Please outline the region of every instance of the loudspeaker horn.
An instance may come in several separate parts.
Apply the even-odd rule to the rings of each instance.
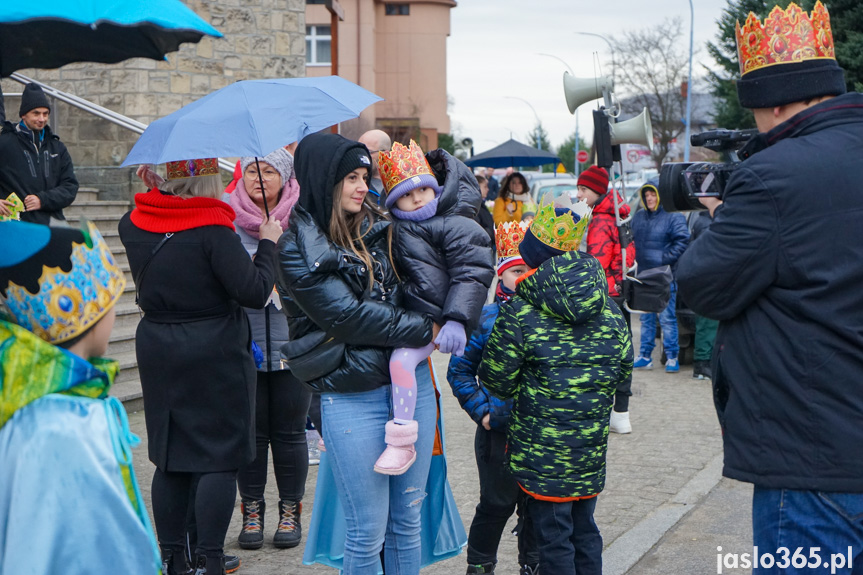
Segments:
[[[576,109],[583,104],[603,97],[603,90],[613,91],[614,86],[612,77],[602,76],[594,78],[577,78],[569,74],[568,72],[564,72],[564,92],[567,105],[570,112],[574,114]]]
[[[652,150],[653,140],[652,126],[649,112],[646,106],[642,113],[634,118],[621,122],[610,124],[611,140],[611,145],[617,145],[626,143],[631,144],[640,144]]]

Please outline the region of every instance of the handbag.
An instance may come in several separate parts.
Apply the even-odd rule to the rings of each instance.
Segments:
[[[661,313],[667,306],[670,300],[673,277],[670,266],[666,265],[645,270],[632,279],[626,279],[629,283],[627,294],[626,305],[629,311],[637,313]]]
[[[344,343],[336,341],[334,337],[328,337],[325,331],[316,331],[284,344],[281,348],[281,353],[294,376],[307,383],[325,376],[333,372],[343,363],[346,347]]]

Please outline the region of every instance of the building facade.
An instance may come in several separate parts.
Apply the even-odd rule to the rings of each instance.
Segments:
[[[457,5],[454,0],[401,0],[397,2],[378,0],[338,0],[345,15],[333,31],[331,14],[324,0],[308,0],[305,13],[306,46],[305,57],[307,77],[332,75],[332,55],[333,36],[337,35],[337,74],[381,96],[385,100],[370,107],[356,120],[343,123],[340,130],[345,136],[355,138],[368,129],[379,128],[390,134],[394,140],[405,142],[414,137],[425,150],[437,148],[437,133],[450,133],[450,121],[447,109],[446,40],[450,33],[450,10]]]
[[[21,70],[22,74],[144,123],[150,123],[211,92],[238,80],[305,76],[305,0],[183,0],[185,4],[220,31],[225,37],[217,39],[206,37],[196,44],[185,44],[163,62],[139,58],[112,65],[90,63],[72,64],[56,70]],[[52,111],[54,130],[67,145],[82,184],[97,185],[107,198],[127,199],[133,170],[118,168],[137,139],[137,134],[61,102],[56,102]],[[6,103],[8,120],[16,120],[19,104],[18,98],[9,97]],[[3,93],[19,93],[23,86],[8,80],[3,80]]]

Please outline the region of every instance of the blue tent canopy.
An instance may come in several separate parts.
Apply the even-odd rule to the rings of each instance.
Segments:
[[[560,158],[552,152],[531,147],[511,139],[486,152],[473,156],[464,163],[470,167],[490,167],[495,168],[536,166],[561,163]]]

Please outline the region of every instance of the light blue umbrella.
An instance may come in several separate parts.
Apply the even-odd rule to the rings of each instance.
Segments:
[[[24,68],[56,68],[72,62],[89,62],[112,63],[135,57],[145,57],[162,61],[168,52],[176,51],[182,42],[197,42],[205,35],[221,37],[220,33],[178,0],[34,0],[26,1],[4,0],[0,4],[0,77]]]
[[[139,138],[122,165],[129,165],[225,156],[250,156],[263,157],[278,148],[300,140],[305,136],[346,120],[358,117],[361,111],[382,98],[338,76],[313,78],[273,79],[241,81],[218,90],[150,124]]]

